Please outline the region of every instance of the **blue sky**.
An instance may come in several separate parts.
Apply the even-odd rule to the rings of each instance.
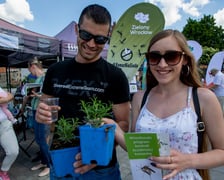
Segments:
[[[198,20],[205,15],[214,15],[217,24],[224,26],[224,5],[223,0],[94,0],[96,1],[90,0],[0,0],[0,18],[1,18],[32,31],[42,34],[50,36],[54,36],[62,30],[72,21],[78,21],[79,16],[81,12],[84,7],[90,4],[95,3],[105,6],[110,12],[112,16],[112,21],[118,21],[120,16],[130,7],[135,4],[143,2],[149,2],[156,5],[160,8],[164,15],[166,20],[166,24],[165,28],[170,28],[177,29],[181,31],[184,25],[186,25],[188,17]]]

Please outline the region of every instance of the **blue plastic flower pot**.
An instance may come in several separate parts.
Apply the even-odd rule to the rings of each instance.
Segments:
[[[82,163],[84,164],[88,164],[97,163],[97,165],[100,165],[104,166],[108,165],[111,159],[112,159],[112,155],[114,146],[115,125],[107,124],[104,125],[98,128],[91,127],[90,125],[84,125],[79,127],[80,137],[80,143],[82,158]]]
[[[75,157],[78,152],[80,152],[80,147],[73,147],[69,148],[55,150],[51,150],[50,152],[52,163],[54,168],[55,174],[58,177],[63,177],[67,175],[72,175],[70,176],[76,177],[80,175],[78,173],[77,175],[74,171],[73,163],[75,162]]]

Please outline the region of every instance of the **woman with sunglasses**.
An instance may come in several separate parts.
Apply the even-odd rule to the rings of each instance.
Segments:
[[[145,91],[139,91],[134,95],[132,103],[132,118],[131,132],[143,132],[162,133],[167,132],[169,136],[171,149],[169,156],[159,157],[149,157],[155,167],[169,171],[162,179],[181,180],[201,180],[202,178],[196,169],[208,169],[214,167],[219,166],[224,164],[224,121],[221,108],[217,99],[213,92],[206,88],[202,88],[197,70],[196,62],[188,46],[185,37],[179,31],[173,30],[165,30],[160,32],[151,39],[146,55],[148,66],[146,78],[147,78],[147,89],[149,92],[146,101],[141,109],[141,104]],[[192,93],[192,87],[197,87],[202,119],[205,125],[206,133],[211,143],[212,150],[198,154],[197,118],[193,102]],[[120,145],[125,149],[125,145],[121,129],[118,127],[116,131],[116,138]],[[112,123],[110,119],[105,119],[105,123]]]
[[[107,9],[97,4],[93,4],[86,7],[81,13],[78,24],[74,29],[77,35],[78,54],[71,60],[63,61],[55,64],[48,68],[42,90],[43,94],[42,97],[60,97],[59,105],[61,108],[59,112],[59,120],[62,116],[65,118],[77,118],[80,120],[80,124],[85,124],[84,115],[81,111],[81,100],[88,102],[92,97],[96,97],[103,102],[107,104],[112,103],[113,109],[111,113],[124,131],[128,131],[129,122],[130,106],[129,83],[123,71],[119,68],[118,68],[104,60],[100,55],[103,49],[105,44],[108,40],[111,26],[111,17]],[[74,171],[81,175],[78,177],[73,177],[69,176],[63,177],[57,177],[52,166],[50,170],[50,180],[75,180],[73,179],[81,180],[120,180],[121,178],[119,167],[116,155],[115,146],[114,149],[112,159],[107,166],[97,166],[97,164],[91,164],[87,165],[82,163],[81,155],[79,153],[76,157],[76,163],[74,158]],[[39,123],[52,124],[51,115],[48,110],[48,106],[41,102],[38,107],[36,116]]]

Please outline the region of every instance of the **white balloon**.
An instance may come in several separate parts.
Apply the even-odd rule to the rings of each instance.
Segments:
[[[194,56],[196,60],[196,62],[199,60],[202,55],[203,50],[202,49],[201,45],[196,41],[192,40],[188,40],[187,42],[190,49]]]

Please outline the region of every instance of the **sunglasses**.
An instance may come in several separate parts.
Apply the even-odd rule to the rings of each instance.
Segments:
[[[167,51],[166,51],[164,55],[160,54],[160,52],[156,51],[149,52],[145,54],[147,60],[150,65],[154,66],[159,64],[162,58],[165,60],[168,65],[173,66],[177,65],[180,62],[181,58],[185,53],[183,52],[171,50]]]
[[[94,39],[95,43],[98,44],[105,44],[109,39],[109,37],[97,35],[94,35],[84,30],[79,29],[79,37],[83,40],[87,41],[87,42],[91,40],[92,39]]]

